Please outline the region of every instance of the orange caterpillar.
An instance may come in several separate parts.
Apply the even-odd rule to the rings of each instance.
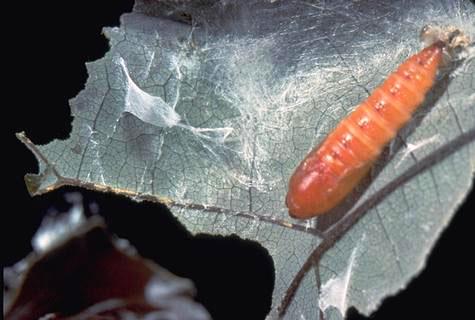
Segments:
[[[354,188],[368,172],[386,144],[394,138],[399,129],[408,122],[412,114],[423,101],[426,94],[434,84],[437,72],[446,55],[453,55],[454,51],[468,45],[468,38],[455,28],[444,29],[431,27],[425,27],[420,34],[424,40],[432,42],[429,46],[406,60],[363,102],[336,127],[319,146],[309,153],[296,169],[290,180],[286,203],[290,215],[295,218],[305,219],[324,213],[338,205]]]

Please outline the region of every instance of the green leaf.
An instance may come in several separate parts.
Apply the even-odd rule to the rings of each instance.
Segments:
[[[374,311],[383,298],[400,290],[422,269],[430,249],[471,187],[475,163],[475,55],[472,48],[467,58],[449,73],[442,74],[420,111],[386,151],[368,180],[336,211],[308,222],[290,219],[284,202],[288,179],[299,161],[347,114],[408,56],[420,50],[419,31],[427,23],[451,24],[475,38],[475,7],[466,1],[434,1],[424,0],[407,6],[392,1],[272,2],[238,2],[138,1],[132,13],[123,15],[121,27],[104,29],[112,47],[103,59],[87,64],[89,75],[86,88],[70,101],[74,119],[70,139],[37,147],[22,134],[18,136],[33,152],[40,162],[40,175],[28,177],[28,189],[36,195],[64,185],[72,185],[129,195],[134,198],[165,202],[190,231],[226,235],[234,233],[259,242],[269,250],[276,266],[276,281],[270,318],[281,316],[287,319],[335,319],[343,317],[348,307],[354,306],[366,315]]]

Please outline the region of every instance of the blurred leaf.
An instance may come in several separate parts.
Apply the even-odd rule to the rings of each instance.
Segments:
[[[209,320],[210,316],[203,307],[191,299],[195,292],[194,285],[190,280],[177,277],[154,263],[139,256],[126,240],[113,238],[106,232],[104,222],[98,216],[87,220],[83,217],[82,207],[76,205],[66,214],[46,218],[32,241],[35,251],[12,267],[4,270],[4,282],[8,291],[4,292],[5,319],[154,319]]]
[[[33,151],[40,163],[40,175],[27,175],[28,189],[36,195],[64,185],[74,185],[168,203],[173,213],[192,231],[226,235],[235,233],[244,238],[259,241],[273,256],[276,268],[276,281],[270,318],[280,316],[290,319],[342,318],[349,306],[354,306],[364,314],[372,313],[383,298],[398,291],[423,268],[427,254],[470,188],[475,165],[475,64],[474,53],[450,73],[442,75],[421,110],[386,151],[370,178],[336,211],[311,221],[297,221],[288,217],[284,202],[288,178],[304,155],[406,58],[421,49],[417,34],[426,23],[438,23],[460,27],[474,39],[475,7],[468,1],[420,1],[407,5],[401,1],[341,1],[323,2],[301,1],[142,1],[137,2],[133,13],[123,15],[121,27],[104,29],[112,47],[104,58],[88,64],[89,78],[85,89],[70,102],[74,116],[73,130],[68,140],[37,146],[20,133],[19,138]]]

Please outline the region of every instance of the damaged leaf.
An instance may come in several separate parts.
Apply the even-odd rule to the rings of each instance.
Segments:
[[[193,283],[189,280],[177,277],[152,262],[139,256],[131,246],[122,239],[115,239],[109,235],[102,220],[97,216],[86,220],[80,207],[74,206],[68,214],[46,218],[32,241],[35,251],[14,266],[4,270],[4,280],[7,290],[4,294],[5,319],[97,319],[101,318],[116,319],[184,319],[207,320],[211,317],[204,308],[192,300],[195,291]]]
[[[121,27],[104,29],[112,47],[104,58],[87,64],[89,78],[85,89],[70,102],[74,120],[70,139],[37,146],[21,133],[20,138],[39,160],[40,174],[27,176],[27,184],[31,194],[40,194],[64,185],[73,185],[166,203],[181,222],[191,231],[226,235],[234,233],[243,238],[259,241],[273,257],[277,273],[270,318],[343,319],[348,307],[353,306],[366,315],[374,311],[383,298],[400,290],[422,269],[430,249],[471,187],[475,163],[475,62],[473,50],[452,72],[441,76],[419,112],[386,151],[369,178],[339,210],[309,221],[294,220],[289,217],[284,202],[288,179],[297,164],[331,129],[378,85],[406,58],[422,48],[417,36],[424,25],[430,23],[456,26],[475,39],[475,6],[468,1],[420,1],[409,6],[397,1],[245,1],[138,1],[133,12],[122,16]]]

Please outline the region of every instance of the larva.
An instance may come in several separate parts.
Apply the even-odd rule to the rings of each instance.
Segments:
[[[412,114],[423,101],[427,93],[435,82],[437,71],[447,56],[453,55],[455,51],[468,45],[468,38],[455,28],[424,27],[421,33],[423,40],[433,42],[429,46],[404,61],[372,94],[344,119],[335,128],[322,143],[308,154],[296,169],[290,179],[286,201],[290,216],[302,219],[310,218],[328,211],[340,203],[354,188],[368,172],[386,144],[394,138],[399,129],[408,122]]]

